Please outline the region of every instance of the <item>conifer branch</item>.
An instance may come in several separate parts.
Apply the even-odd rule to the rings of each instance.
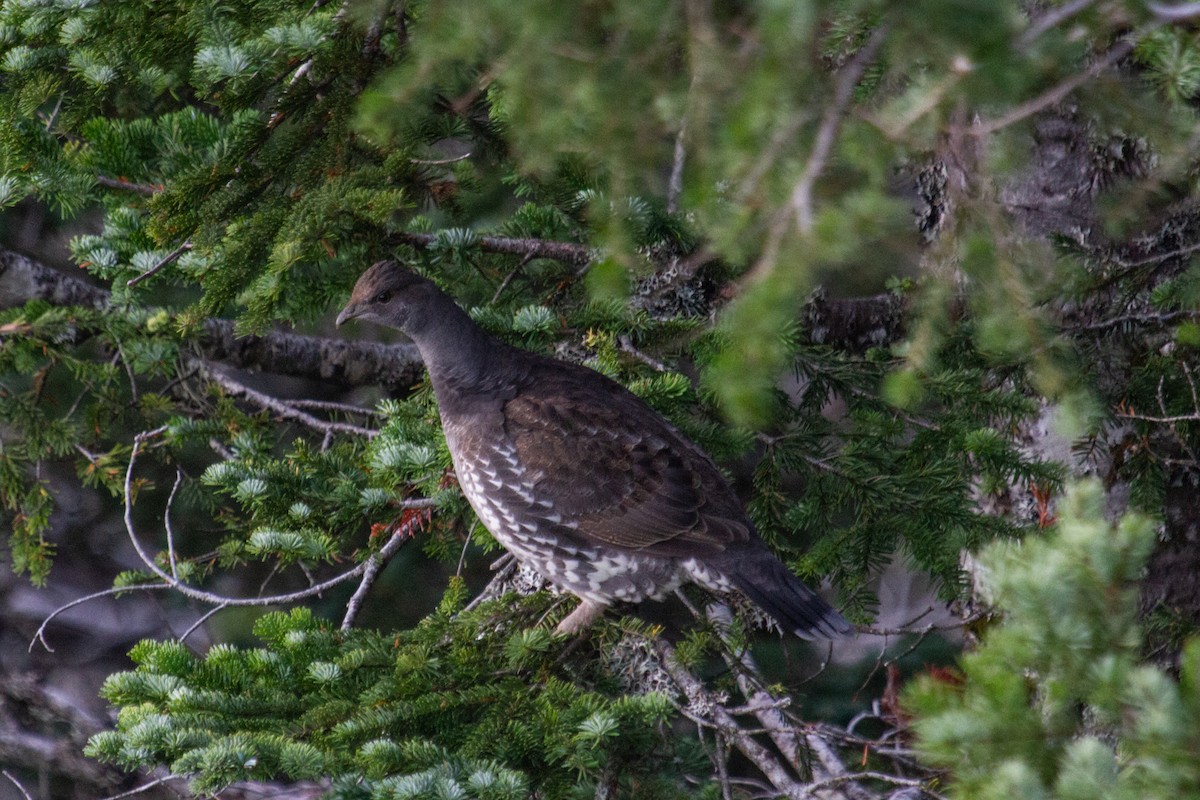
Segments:
[[[259,335],[239,335],[232,320],[211,318],[204,321],[194,340],[203,358],[237,368],[258,370],[314,380],[331,381],[347,387],[376,385],[391,390],[407,389],[422,379],[423,367],[415,347],[408,344],[388,345],[369,341],[334,339],[272,331]],[[97,310],[108,309],[112,296],[107,290],[42,264],[34,259],[0,247],[0,309],[23,305],[31,300],[42,300],[56,306],[77,306]],[[90,335],[91,331],[79,330],[79,342]]]
[[[155,275],[167,266],[175,261],[184,253],[192,249],[192,245],[190,241],[185,241],[173,251],[158,262],[148,270],[133,278],[127,281],[127,287],[133,287]]]
[[[238,335],[234,321],[208,318],[203,324],[204,333],[198,341],[202,355],[207,359],[237,368],[253,369],[315,380],[328,381],[347,387],[377,385],[393,391],[409,389],[422,378],[424,368],[414,344],[385,344],[371,341],[338,339],[274,332],[257,335]]]
[[[579,268],[589,265],[595,254],[594,248],[578,243],[529,238],[516,238],[492,236],[480,236],[474,240],[473,245],[483,251],[492,253],[551,259]],[[439,243],[440,238],[437,234],[414,233],[398,233],[393,238],[396,242],[427,248]]]

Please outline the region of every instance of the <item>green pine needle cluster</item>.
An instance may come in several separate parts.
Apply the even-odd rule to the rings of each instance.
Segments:
[[[142,642],[131,654],[137,669],[110,677],[103,695],[122,709],[116,730],[95,735],[87,750],[100,759],[132,767],[157,761],[190,778],[195,791],[215,792],[235,781],[281,778],[303,780],[338,774],[330,797],[431,797],[525,798],[531,793],[560,797],[587,790],[616,773],[643,798],[685,797],[680,771],[697,764],[695,749],[673,739],[664,725],[672,710],[670,698],[659,694],[625,694],[617,676],[592,663],[565,668],[547,631],[529,628],[513,597],[456,617],[462,592],[452,587],[447,608],[399,636],[371,631],[337,631],[302,609],[260,617],[254,628],[263,645],[249,650],[217,645],[200,658],[179,642]],[[499,616],[503,633],[478,644],[481,623],[495,624]]]
[[[1200,768],[1194,756],[1200,746],[1200,640],[1193,639],[1183,650],[1178,677],[1141,662],[1142,633],[1138,624],[1138,582],[1156,537],[1154,523],[1134,513],[1113,524],[1105,519],[1103,495],[1097,483],[1073,485],[1064,501],[1058,526],[1044,538],[992,545],[980,555],[976,573],[982,599],[1002,612],[1002,621],[987,632],[984,644],[961,660],[961,681],[926,677],[910,688],[906,697],[921,751],[935,763],[953,768],[953,796],[965,798],[1173,798],[1194,796],[1200,789]]]

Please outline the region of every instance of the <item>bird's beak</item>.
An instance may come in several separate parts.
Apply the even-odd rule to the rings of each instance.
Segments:
[[[357,303],[352,301],[345,306],[336,319],[336,326],[340,327],[346,322],[359,316],[361,311]]]

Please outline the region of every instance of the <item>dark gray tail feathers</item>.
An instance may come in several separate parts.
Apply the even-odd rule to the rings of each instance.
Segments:
[[[816,593],[807,587],[764,547],[763,550],[732,559],[724,571],[739,589],[787,630],[804,639],[825,638],[837,638],[851,633],[853,628],[845,618]]]

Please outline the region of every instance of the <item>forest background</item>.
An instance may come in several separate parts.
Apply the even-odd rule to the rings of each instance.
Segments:
[[[1200,91],[1200,5],[1119,0],[638,2],[3,0],[0,18],[0,499],[11,527],[0,584],[0,797],[224,796],[439,797],[1200,797],[1200,462],[1200,306],[1197,95]],[[702,445],[726,469],[767,541],[860,626],[858,637],[831,645],[782,638],[742,603],[701,593],[614,611],[578,641],[549,635],[571,602],[507,565],[458,492],[428,386],[413,346],[365,325],[335,333],[330,323],[361,270],[384,257],[399,257],[439,282],[500,338],[588,365],[623,382]]]

